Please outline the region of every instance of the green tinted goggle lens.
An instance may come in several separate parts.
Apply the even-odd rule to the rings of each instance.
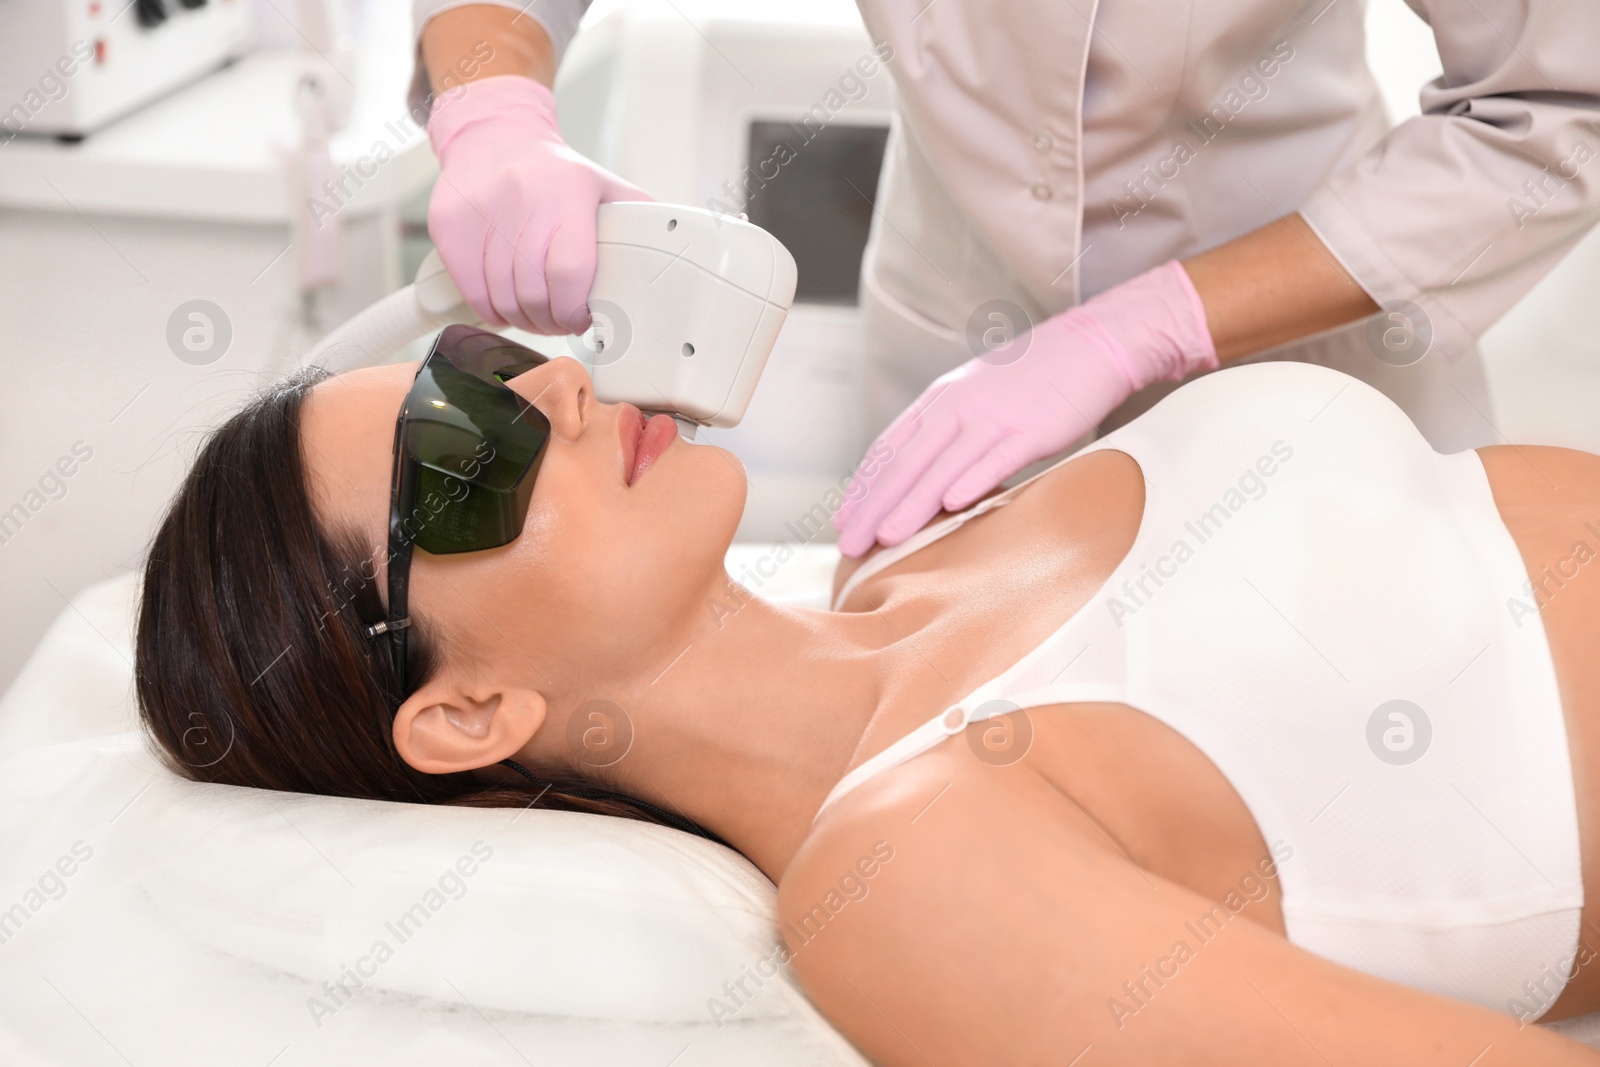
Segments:
[[[411,486],[401,522],[408,539],[417,547],[436,555],[475,551],[507,545],[520,533],[551,427],[545,416],[502,383],[546,361],[541,355],[489,332],[458,326],[444,330],[406,398],[400,446],[409,460]]]

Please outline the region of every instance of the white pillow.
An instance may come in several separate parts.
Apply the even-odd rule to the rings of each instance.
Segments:
[[[348,1063],[768,1064],[864,1064],[778,967],[773,886],[742,856],[697,838],[633,821],[555,812],[462,809],[289,794],[183,781],[160,768],[132,723],[128,635],[135,585],[123,579],[86,591],[52,628],[0,707],[0,991],[0,1062],[36,1064]],[[804,590],[777,591],[786,598],[820,596],[813,573]],[[806,565],[825,574],[820,551]]]

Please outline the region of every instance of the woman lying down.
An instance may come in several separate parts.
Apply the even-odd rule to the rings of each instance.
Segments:
[[[1247,366],[1196,379],[1135,421],[1033,479],[840,572],[834,611],[775,606],[733,584],[722,565],[745,501],[744,472],[725,450],[678,441],[669,420],[596,400],[584,369],[457,326],[427,362],[291,381],[258,398],[212,436],[174,502],[150,551],[138,636],[138,693],[147,725],[176,771],[203,781],[401,801],[566,808],[654,820],[715,835],[778,883],[779,922],[797,974],[818,1006],[870,1059],[883,1064],[1435,1064],[1600,1064],[1600,1055],[1531,1023],[1600,1010],[1599,931],[1600,814],[1600,458],[1571,450],[1510,446],[1439,456],[1382,394],[1336,372],[1292,362]]]

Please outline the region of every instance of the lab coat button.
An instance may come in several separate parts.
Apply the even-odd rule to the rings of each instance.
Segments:
[[[1044,183],[1037,183],[1032,186],[1031,192],[1035,199],[1043,201],[1051,199],[1053,192],[1050,186]]]
[[[1040,152],[1048,152],[1053,144],[1052,139],[1048,133],[1042,130],[1036,132],[1034,143],[1034,147]]]

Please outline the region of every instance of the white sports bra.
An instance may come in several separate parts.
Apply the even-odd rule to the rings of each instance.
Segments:
[[[1052,635],[1005,672],[845,775],[822,806],[991,714],[1070,702],[1117,702],[1153,716],[1190,740],[1219,768],[1242,798],[1278,862],[1284,916],[1290,942],[1368,973],[1528,1018],[1553,1003],[1575,955],[1583,893],[1572,773],[1554,669],[1540,617],[1508,609],[1528,577],[1475,452],[1436,454],[1395,404],[1371,387],[1338,372],[1298,362],[1267,362],[1206,375],[1175,391],[1143,416],[1075,454],[1115,448],[1138,462],[1146,485],[1144,513],[1133,545],[1099,591]],[[1016,495],[1025,482],[874,556],[851,577],[834,606],[855,586]]]

